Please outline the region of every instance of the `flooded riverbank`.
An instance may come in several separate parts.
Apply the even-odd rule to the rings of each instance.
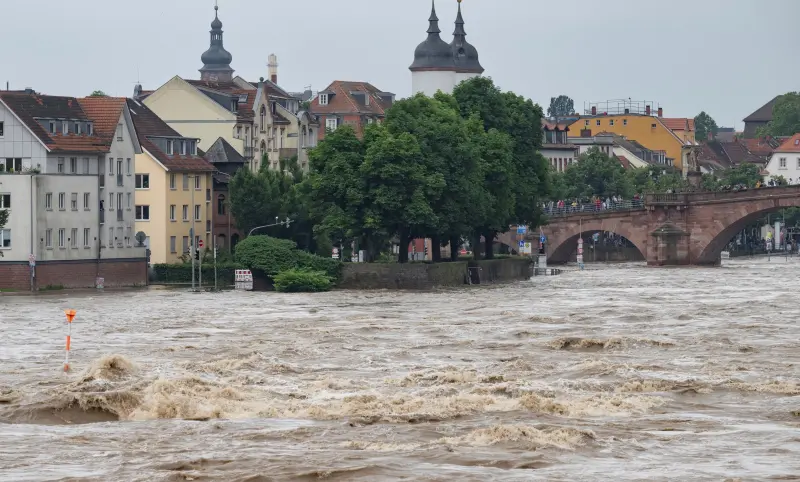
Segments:
[[[798,353],[800,261],[736,260],[716,269],[655,269],[636,264],[600,267],[509,285],[424,292],[337,292],[309,295],[262,293],[193,294],[172,290],[0,297],[0,327],[4,338],[0,364],[0,480],[176,481],[181,480],[508,480],[789,480],[800,473],[800,358]],[[65,330],[62,308],[76,308],[70,375],[60,374]]]

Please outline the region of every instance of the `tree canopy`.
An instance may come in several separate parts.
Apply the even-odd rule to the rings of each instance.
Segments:
[[[703,111],[694,118],[695,124],[695,137],[698,142],[703,142],[709,139],[709,133],[713,138],[718,132],[718,126],[713,118],[704,111]]]
[[[790,136],[800,132],[800,92],[790,92],[781,96],[776,102],[773,108],[772,119],[767,125],[759,130],[758,134],[761,136]]]
[[[547,115],[551,117],[561,117],[571,115],[575,113],[574,106],[574,101],[569,97],[565,95],[560,95],[557,97],[551,97],[550,104],[547,111]]]
[[[100,90],[94,90],[90,95],[90,97],[108,97],[108,96],[104,91]]]
[[[6,210],[0,210],[0,228],[4,227],[8,220],[8,211]]]

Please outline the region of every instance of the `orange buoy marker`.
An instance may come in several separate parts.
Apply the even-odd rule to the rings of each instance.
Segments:
[[[66,349],[64,367],[64,372],[69,372],[69,358],[71,343],[71,330],[72,322],[76,315],[76,310],[65,310],[66,317],[68,326],[68,333],[66,337]]]

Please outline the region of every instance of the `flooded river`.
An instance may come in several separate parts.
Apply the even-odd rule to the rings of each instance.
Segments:
[[[800,480],[800,261],[737,261],[717,269],[651,269],[638,265],[605,266],[511,285],[430,292],[337,292],[309,295],[258,293],[191,294],[172,290],[0,297],[0,481],[315,481],[467,481]],[[64,308],[77,309],[72,346],[72,373],[63,375]]]

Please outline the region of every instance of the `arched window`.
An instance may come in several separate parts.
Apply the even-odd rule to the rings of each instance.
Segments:
[[[221,215],[225,215],[226,213],[226,199],[225,195],[221,194],[218,197],[218,214]]]
[[[302,131],[301,143],[301,147],[306,147],[306,143],[307,131],[306,126],[303,126]]]
[[[265,153],[266,153],[267,149],[266,144],[262,139],[260,146],[260,150],[262,154]]]
[[[222,234],[218,235],[217,243],[217,247],[223,249],[227,247],[227,238],[225,234]]]
[[[260,131],[262,132],[266,132],[266,110],[264,105],[262,105],[260,111]]]
[[[309,146],[314,147],[312,146],[316,146],[316,139],[314,138],[313,129],[311,128],[310,127],[308,132],[309,140]]]

